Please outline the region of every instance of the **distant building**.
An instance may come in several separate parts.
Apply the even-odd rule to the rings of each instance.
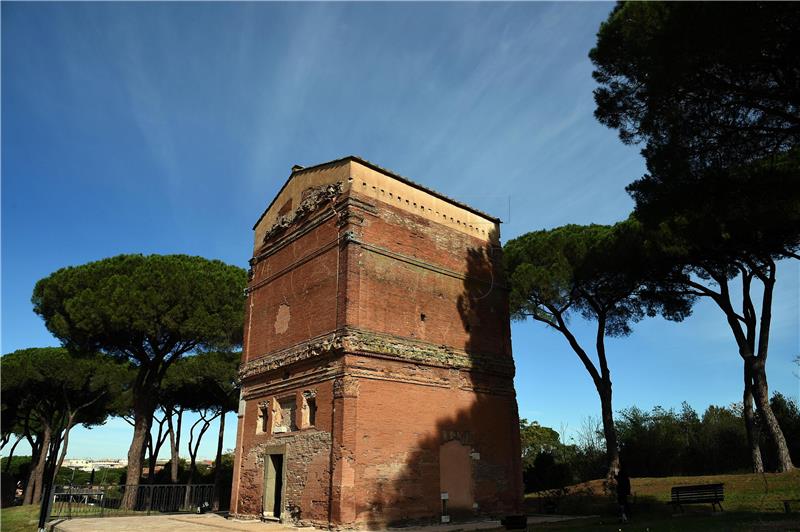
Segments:
[[[405,522],[438,523],[458,519],[521,513],[522,483],[518,412],[514,389],[507,289],[502,276],[498,220],[354,156],[308,168],[294,167],[289,179],[255,225],[255,244],[251,267],[241,377],[242,385],[231,506],[232,515],[311,524],[379,528]]]
[[[89,472],[105,468],[121,468],[127,466],[127,459],[65,459],[62,466]]]

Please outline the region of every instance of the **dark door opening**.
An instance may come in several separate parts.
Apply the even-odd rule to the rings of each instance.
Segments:
[[[263,516],[268,519],[279,519],[281,515],[282,501],[283,465],[283,454],[268,454],[265,460],[265,474],[264,497],[263,505],[264,509]]]

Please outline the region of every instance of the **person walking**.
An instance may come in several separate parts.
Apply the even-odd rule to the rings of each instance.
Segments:
[[[620,512],[620,521],[624,523],[627,522],[630,514],[630,509],[628,499],[631,493],[631,487],[630,478],[627,472],[626,465],[622,464],[616,476],[616,486],[617,496]]]

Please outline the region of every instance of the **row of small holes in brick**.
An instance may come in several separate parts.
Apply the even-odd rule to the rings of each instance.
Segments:
[[[485,234],[485,230],[479,229],[478,227],[474,227],[465,223],[463,224],[458,220],[454,220],[451,216],[450,218],[451,222],[455,221],[459,225],[463,225],[478,232]],[[373,190],[378,191],[382,194],[386,194],[385,193],[384,189],[379,189],[375,186],[371,186]],[[366,188],[368,186],[367,183],[362,181],[362,187]],[[442,213],[442,217],[446,220],[448,215]],[[402,198],[399,196],[397,196],[397,200],[402,203]],[[421,210],[425,212],[425,206],[420,205]],[[406,204],[413,204],[407,199],[405,199]],[[395,196],[390,192],[388,197],[392,198]],[[433,213],[434,211],[428,207],[429,212]],[[417,207],[417,205],[414,201],[413,207]],[[440,213],[437,211],[434,213],[438,216]]]

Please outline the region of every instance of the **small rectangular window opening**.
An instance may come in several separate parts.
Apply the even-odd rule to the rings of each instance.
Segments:
[[[268,403],[260,403],[258,409],[257,434],[263,434],[268,432],[269,415],[268,412],[269,412]]]
[[[317,409],[316,398],[316,393],[313,391],[305,391],[303,394],[303,428],[315,426],[315,422]]]
[[[316,413],[317,409],[316,402],[315,398],[311,398],[308,400],[309,412],[309,425],[314,427],[315,423]]]

